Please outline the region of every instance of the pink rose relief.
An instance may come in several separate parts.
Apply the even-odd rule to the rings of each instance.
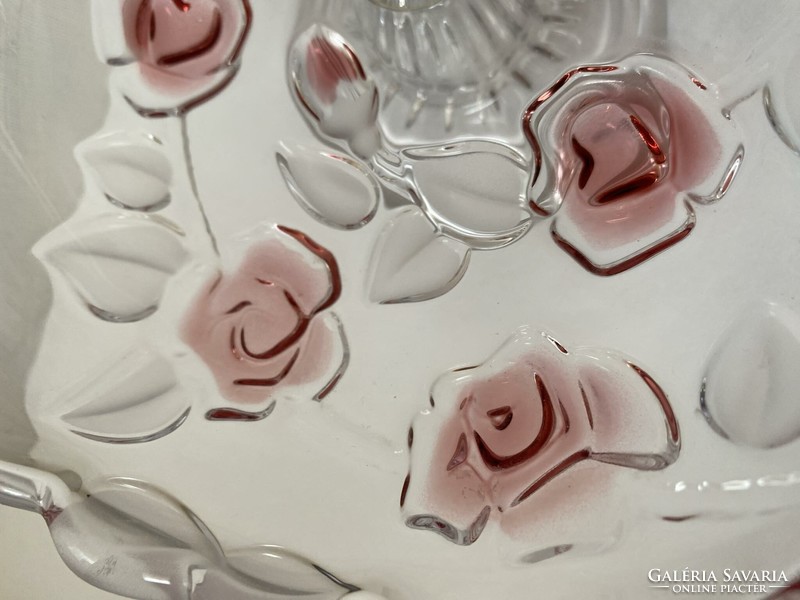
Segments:
[[[347,360],[346,344],[338,318],[328,310],[340,297],[341,283],[337,262],[330,252],[300,232],[279,226],[270,230],[268,238],[252,246],[235,272],[219,275],[203,290],[186,315],[182,327],[182,338],[200,357],[212,372],[223,397],[235,404],[251,407],[270,404],[279,397],[293,397],[320,400],[330,392],[342,374]],[[229,411],[215,414],[241,415],[245,413]]]
[[[183,104],[181,110],[187,110],[221,90],[232,78],[238,67],[238,61],[252,18],[249,0],[124,0],[122,7],[124,34],[129,50],[135,59],[144,82],[158,91],[173,96]]]
[[[550,227],[554,241],[587,270],[598,275],[614,275],[632,268],[688,237],[696,224],[695,206],[715,202],[726,193],[744,156],[732,123],[724,118],[712,92],[695,76],[669,60],[635,55],[615,65],[577,67],[561,77],[554,85],[531,102],[523,116],[523,130],[532,149],[534,159],[529,194],[532,209],[543,216],[558,212]],[[695,191],[705,185],[704,197]]]
[[[537,491],[553,483],[572,466],[588,460],[644,470],[663,469],[677,458],[681,442],[677,422],[665,393],[647,372],[623,357],[604,350],[579,349],[571,352],[549,335],[522,329],[484,365],[453,371],[440,378],[433,386],[431,408],[415,419],[410,433],[411,465],[400,499],[407,526],[435,531],[455,543],[468,545],[476,540],[492,516],[498,520],[511,516],[520,504],[536,503]]]

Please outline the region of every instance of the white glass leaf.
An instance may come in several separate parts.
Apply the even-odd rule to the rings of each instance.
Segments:
[[[83,155],[98,184],[108,200],[115,205],[126,209],[151,212],[165,207],[170,202],[170,187],[172,179],[172,167],[162,148],[161,144],[151,136],[124,132],[117,132],[89,141],[84,148]]]
[[[421,211],[415,207],[399,212],[383,231],[377,245],[369,295],[372,301],[382,303],[394,303],[420,301],[440,296],[454,287],[462,277],[467,267],[470,250],[465,244],[439,234]]]
[[[368,171],[364,165],[351,158],[331,152],[315,150],[298,145],[291,146],[284,144],[276,156],[279,167],[289,190],[301,206],[314,217],[331,226],[343,229],[356,229],[368,223],[375,215],[381,195],[381,189],[374,175]]]
[[[769,304],[746,313],[725,333],[712,354],[705,376],[701,393],[701,406],[704,414],[713,428],[733,442],[759,448],[774,448],[791,442],[800,437],[800,403],[798,399],[800,386],[800,316],[777,305]]]
[[[157,308],[167,281],[185,262],[187,253],[176,234],[166,227],[147,217],[119,216],[104,216],[73,229],[69,228],[60,230],[67,240],[46,251],[43,260],[56,267],[69,281],[76,292],[88,305],[91,311],[101,319],[116,322],[136,321],[151,315]]]
[[[172,367],[166,359],[149,349],[136,348],[95,369],[65,396],[64,403],[68,410],[61,418],[74,432],[87,438],[114,443],[150,442],[172,432],[184,422],[190,408],[189,400],[179,385]]]

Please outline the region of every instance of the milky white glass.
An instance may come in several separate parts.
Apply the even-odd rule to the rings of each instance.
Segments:
[[[761,600],[793,597],[800,566],[796,527],[800,497],[800,413],[796,399],[800,338],[796,190],[800,181],[800,90],[795,79],[800,12],[793,2],[653,2],[646,0],[440,0],[84,0],[54,7],[14,0],[0,6],[2,257],[0,261],[0,504],[4,532],[2,597],[88,597],[75,576],[112,598],[424,600],[545,597],[644,598],[710,592],[690,585],[722,585],[726,568],[746,580],[734,595]],[[686,570],[700,579],[674,582]]]

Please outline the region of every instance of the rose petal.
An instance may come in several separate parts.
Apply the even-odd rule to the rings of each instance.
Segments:
[[[218,313],[207,311],[202,296],[185,318],[182,328],[182,338],[202,359],[213,373],[220,391],[224,397],[233,402],[252,404],[262,403],[271,399],[292,368],[299,355],[299,350],[304,342],[303,337],[274,357],[259,360],[250,358],[241,353],[239,343],[236,338],[241,315],[236,314],[226,315],[221,319]]]
[[[243,309],[237,328],[237,346],[245,355],[249,354],[261,357],[274,354],[296,337],[306,325],[306,319],[300,319],[296,312],[286,300],[286,293],[276,292],[272,295],[279,295],[279,299],[273,305],[268,312],[257,309]]]
[[[222,395],[232,402],[264,405],[279,397],[296,397],[319,400],[330,392],[346,366],[348,354],[343,332],[335,314],[317,314],[335,302],[340,292],[338,267],[331,253],[300,232],[286,228],[272,228],[249,233],[245,241],[257,237],[259,241],[251,246],[236,270],[210,281],[185,316],[182,327],[182,338],[195,351],[211,370]]]
[[[610,352],[594,350],[590,353],[582,351],[578,356],[580,380],[585,391],[587,407],[591,413],[593,422],[592,458],[603,462],[649,470],[663,468],[676,460],[680,447],[680,436],[677,421],[666,394],[650,373],[626,358]]]
[[[572,126],[571,139],[573,150],[582,160],[569,189],[569,193],[595,205],[608,205],[632,193],[656,186],[667,175],[670,133],[668,119],[657,128],[646,123],[656,120],[656,115],[625,105],[607,103],[588,108],[577,116]],[[659,106],[663,101],[659,96],[655,105]]]
[[[531,441],[542,428],[545,417],[545,404],[537,390],[536,372],[532,365],[517,364],[483,381],[478,381],[463,392],[466,402],[461,412],[467,424],[481,439],[487,448],[498,455],[511,456],[524,451]],[[551,411],[552,407],[547,403],[547,409]]]
[[[311,390],[311,396],[316,400],[321,400],[331,392],[341,377],[349,361],[349,350],[343,327],[338,317],[333,313],[327,313],[314,319],[310,325],[307,336],[302,347],[295,367],[287,377],[286,384],[294,386],[310,384],[318,389]]]
[[[343,144],[357,156],[365,159],[374,155],[380,148],[381,133],[376,123],[379,102],[376,84],[367,76],[357,55],[348,42],[338,33],[324,26],[315,23],[299,34],[292,44],[289,54],[289,75],[295,97],[310,125],[321,135],[338,144]]]
[[[307,76],[310,85],[320,100],[329,104],[333,102],[337,95],[337,88],[340,81],[364,80],[365,76],[360,63],[350,48],[332,36],[326,35],[317,35],[311,39],[308,45],[305,59]]]
[[[243,260],[236,268],[234,283],[224,285],[214,299],[213,310],[219,313],[227,312],[233,305],[254,295],[258,296],[258,290],[263,288],[263,281],[289,293],[304,314],[310,316],[336,296],[341,285],[336,261],[331,254],[310,240],[310,244],[304,241],[304,236],[292,230],[292,235],[276,229],[269,229],[265,235],[261,232],[248,235],[247,242],[251,242]],[[226,290],[229,285],[239,292]]]
[[[160,78],[168,75],[187,80],[204,78],[223,66],[230,64],[238,53],[247,25],[248,6],[246,0],[195,0],[184,4],[170,0],[125,0],[122,8],[125,36],[129,47],[151,81],[157,85],[169,85]]]
[[[412,449],[410,470],[401,507],[407,523],[419,515],[432,515],[446,522],[463,536],[480,513],[491,501],[486,483],[466,460],[469,450],[460,422],[455,418],[443,424],[437,420],[417,418],[413,424],[414,442]],[[434,488],[431,478],[434,472],[436,479]]]

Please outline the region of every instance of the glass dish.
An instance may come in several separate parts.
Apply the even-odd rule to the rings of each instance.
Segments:
[[[799,53],[800,6],[786,2],[582,0],[380,0],[87,0],[61,9],[14,0],[2,4],[3,149],[2,369],[0,504],[41,514],[61,558],[76,575],[103,591],[142,600],[173,598],[415,600],[551,597],[630,598],[714,594],[788,600],[800,581],[800,550],[794,528],[800,506],[799,295],[795,196],[800,178],[800,87],[793,75]]]

